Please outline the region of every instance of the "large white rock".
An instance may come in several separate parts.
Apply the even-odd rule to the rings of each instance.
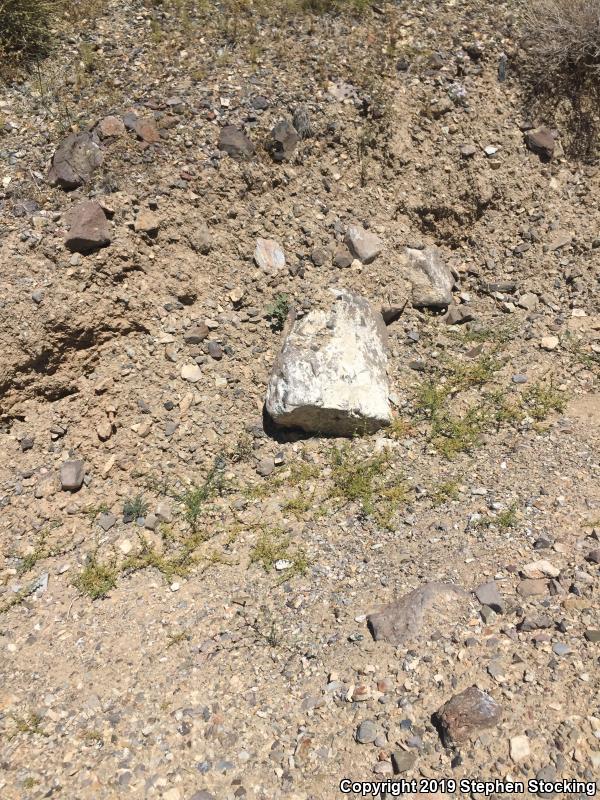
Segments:
[[[273,369],[267,391],[266,410],[277,426],[300,429],[315,434],[351,435],[357,432],[372,432],[391,423],[387,369],[387,339],[386,328],[380,313],[373,310],[365,299],[343,290],[332,290],[336,298],[330,310],[314,310],[302,318],[288,320],[283,346]]]

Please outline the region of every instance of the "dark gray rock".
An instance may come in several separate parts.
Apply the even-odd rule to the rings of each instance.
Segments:
[[[233,126],[229,125],[221,129],[219,137],[218,148],[226,153],[235,159],[242,160],[251,158],[255,152],[255,147],[248,137],[241,131]]]
[[[273,159],[278,162],[289,160],[292,156],[300,139],[300,135],[289,121],[285,120],[278,123],[271,132],[271,140],[269,146]]]
[[[49,184],[68,190],[72,190],[81,186],[89,180],[94,172],[103,163],[103,155],[98,143],[97,137],[89,133],[72,133],[60,144],[54,154],[48,176]]]
[[[377,726],[375,722],[371,720],[364,720],[359,726],[356,733],[356,741],[362,744],[369,744],[374,742],[378,734]]]

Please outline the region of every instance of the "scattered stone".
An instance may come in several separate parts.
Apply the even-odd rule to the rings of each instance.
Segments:
[[[85,473],[85,463],[81,460],[70,460],[62,463],[60,470],[60,477],[61,487],[63,491],[77,492],[83,484]]]
[[[406,307],[406,303],[401,306],[383,307],[381,310],[381,314],[383,319],[386,326],[388,326],[394,323],[399,320],[403,313]]]
[[[195,222],[187,226],[185,234],[188,241],[193,250],[203,255],[208,255],[212,248],[212,238],[208,227],[205,221],[201,220],[196,220]]]
[[[329,258],[328,253],[322,248],[315,248],[311,253],[311,260],[314,265],[319,267],[324,266],[327,262]]]
[[[263,477],[267,477],[271,475],[275,468],[275,464],[273,458],[263,458],[258,464],[256,469],[257,473]]]
[[[547,594],[548,590],[548,582],[544,579],[524,579],[517,585],[517,593],[523,597],[529,597]]]
[[[271,141],[269,146],[273,159],[278,162],[289,160],[292,156],[300,139],[299,134],[290,121],[284,120],[275,125],[271,132]]]
[[[342,268],[348,268],[352,265],[353,261],[353,257],[348,248],[344,247],[339,247],[336,251],[333,258],[333,263],[335,267]]]
[[[363,744],[369,744],[374,742],[378,734],[377,724],[371,720],[364,720],[359,726],[356,733],[356,742]]]
[[[111,241],[111,236],[108,221],[101,206],[96,201],[85,201],[73,207],[68,214],[69,229],[65,236],[65,243],[68,249],[79,253],[86,254],[109,245]]]
[[[435,721],[440,730],[443,743],[448,746],[466,741],[477,735],[483,730],[493,727],[499,724],[502,718],[502,709],[490,695],[474,686],[471,687],[453,697],[442,706],[435,715]]]
[[[300,139],[304,140],[313,136],[314,132],[312,128],[308,110],[306,106],[300,105],[295,110],[293,116],[293,125]]]
[[[98,517],[97,522],[100,528],[106,532],[112,528],[116,524],[117,520],[116,516],[109,512],[105,512]]]
[[[596,548],[588,553],[586,558],[588,562],[596,564],[600,564],[600,548]]]
[[[98,125],[98,131],[103,138],[119,137],[125,134],[126,130],[124,122],[118,117],[114,116],[108,116],[102,119]]]
[[[463,158],[470,158],[474,156],[477,152],[477,148],[473,145],[469,144],[465,144],[460,147],[460,153]]]
[[[202,377],[202,373],[200,367],[196,364],[187,364],[182,367],[181,372],[181,377],[185,380],[191,383],[195,383],[199,381]]]
[[[231,157],[238,160],[249,159],[254,155],[255,151],[254,145],[244,133],[233,126],[229,125],[221,129],[219,137],[218,148],[226,153]]]
[[[145,233],[150,236],[157,236],[160,226],[160,221],[156,214],[150,211],[141,211],[138,215],[135,222],[135,231]]]
[[[112,425],[108,420],[104,420],[97,425],[96,430],[97,435],[101,442],[107,441],[111,438],[113,430]]]
[[[584,633],[586,640],[591,643],[596,643],[600,642],[600,630],[587,629]]]
[[[48,180],[51,185],[67,190],[72,190],[78,188],[88,181],[93,173],[103,163],[103,155],[96,138],[91,133],[71,133],[58,147],[53,157],[51,166],[48,176]]]
[[[554,155],[555,145],[555,140],[551,131],[547,128],[542,126],[533,130],[527,131],[525,135],[526,144],[531,151],[540,156],[541,160],[550,161]]]
[[[526,578],[537,579],[537,578],[548,577],[557,578],[560,574],[560,570],[552,564],[547,559],[542,559],[537,561],[529,563],[523,567],[522,571]]]
[[[514,763],[519,763],[524,761],[530,756],[530,749],[529,740],[526,735],[518,735],[510,739],[510,756]]]
[[[475,589],[475,594],[480,603],[489,607],[497,613],[502,613],[505,609],[505,604],[499,592],[495,581],[491,580],[481,585]]]
[[[513,383],[518,385],[527,383],[528,379],[527,375],[517,373],[513,375],[511,379]]]
[[[569,654],[572,652],[570,647],[564,643],[557,642],[553,644],[552,649],[555,654],[559,656],[564,656]]]
[[[358,225],[350,225],[346,233],[345,242],[352,254],[364,264],[371,264],[381,252],[383,244],[377,235],[365,229]]]
[[[208,327],[205,323],[201,323],[189,329],[184,335],[184,340],[187,344],[196,345],[202,343],[208,336],[210,332]]]
[[[154,144],[159,142],[161,138],[153,118],[136,118],[133,125],[133,129],[139,138],[148,144]]]
[[[380,314],[374,311],[366,300],[343,290],[332,290],[335,296],[333,307],[329,311],[315,310],[299,319],[294,319],[273,369],[267,391],[266,410],[277,425],[288,428],[299,428],[309,433],[351,435],[358,431],[374,431],[391,423],[387,369],[387,342],[386,329]]]
[[[438,248],[430,248],[422,250],[410,248],[405,249],[405,267],[407,271],[407,276],[412,283],[413,291],[412,302],[414,307],[444,308],[450,305],[452,301],[452,291],[454,284],[454,279],[450,271],[443,261]]]
[[[464,324],[473,321],[474,317],[471,311],[467,309],[464,305],[451,304],[444,318],[444,322],[449,325],[453,325]]]
[[[468,605],[468,594],[457,585],[431,582],[416,589],[394,602],[368,615],[367,619],[370,630],[375,640],[386,640],[397,647],[419,637],[422,628],[428,623],[427,628],[447,625],[448,621]]]
[[[560,341],[557,336],[550,335],[542,338],[540,344],[542,348],[547,351],[552,351],[556,349],[559,345]]]
[[[406,772],[413,768],[417,759],[416,753],[409,751],[400,750],[393,752],[391,757],[393,769],[395,774]]]
[[[34,437],[31,435],[24,435],[20,442],[20,446],[23,453],[33,448],[35,441]]]
[[[274,275],[281,271],[285,266],[286,261],[284,252],[280,244],[274,240],[258,238],[254,255],[254,259],[258,267],[263,270],[266,274]]]
[[[124,539],[119,542],[118,546],[120,551],[125,555],[129,554],[133,548],[132,542],[128,539]]]

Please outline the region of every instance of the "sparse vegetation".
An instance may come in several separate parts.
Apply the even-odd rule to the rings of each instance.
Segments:
[[[144,498],[140,493],[133,498],[126,501],[123,507],[123,516],[126,521],[132,521],[138,518],[143,517],[147,514],[148,509],[148,505]]]
[[[598,109],[600,104],[600,12],[597,0],[532,0],[525,7],[525,43],[529,57],[529,64],[525,66],[525,73],[531,90],[529,99],[536,108],[550,115],[556,115],[563,111],[562,118],[569,132],[568,148],[576,155],[591,159],[598,154],[597,136],[600,117]],[[569,110],[564,114],[566,104]]]
[[[564,394],[555,389],[552,382],[546,383],[540,381],[528,387],[523,393],[522,398],[523,407],[527,414],[533,418],[536,422],[544,421],[552,411],[562,413],[566,407],[567,399]]]
[[[46,55],[49,51],[51,43],[50,33],[53,17],[59,11],[59,4],[54,0],[0,0],[0,63],[6,69]]]
[[[116,585],[118,573],[115,563],[102,563],[97,560],[96,554],[92,554],[82,572],[74,579],[73,584],[81,593],[87,595],[93,600],[104,598]]]
[[[290,305],[288,296],[284,294],[278,294],[271,305],[266,310],[265,315],[268,320],[270,320],[271,328],[274,332],[279,332],[283,330],[286,320],[290,310]]]
[[[289,562],[288,566],[281,571],[281,582],[285,581],[296,575],[304,575],[309,565],[307,557],[303,549],[294,547],[282,529],[277,528],[263,530],[252,550],[250,556],[250,563],[260,563],[266,572],[270,572],[279,561]]]

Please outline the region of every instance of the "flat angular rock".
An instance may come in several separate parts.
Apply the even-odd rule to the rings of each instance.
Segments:
[[[550,161],[554,154],[555,144],[555,140],[551,132],[548,128],[542,126],[526,132],[525,137],[526,143],[529,149],[536,154],[543,160]]]
[[[109,245],[111,241],[111,237],[108,220],[101,206],[96,201],[85,201],[78,204],[71,209],[67,217],[69,229],[65,237],[65,244],[69,250],[85,254]]]
[[[548,590],[548,581],[544,579],[524,579],[518,584],[517,589],[518,594],[522,597],[532,597],[547,594]]]
[[[278,162],[289,160],[292,156],[300,139],[299,133],[289,121],[285,120],[280,122],[272,129],[271,134],[270,150],[274,160]]]
[[[505,604],[499,592],[495,580],[490,581],[481,585],[475,589],[475,594],[480,603],[488,606],[494,611],[501,614],[505,608]]]
[[[189,243],[193,250],[203,255],[207,255],[211,251],[212,243],[211,235],[207,224],[202,220],[196,220],[189,225],[185,231],[185,235]]]
[[[72,190],[81,186],[89,180],[94,172],[103,162],[103,155],[96,138],[93,134],[87,133],[76,134],[72,133],[61,142],[54,154],[48,176],[48,182],[52,185],[68,190]]]
[[[288,428],[298,428],[316,434],[352,435],[358,431],[372,432],[391,423],[391,412],[388,399],[389,389],[387,371],[387,334],[381,315],[373,310],[365,299],[343,290],[332,290],[336,298],[330,310],[317,310],[288,323],[284,343],[273,370],[267,391],[266,410],[276,424]]]
[[[85,474],[85,463],[81,460],[70,460],[62,463],[60,470],[60,474],[61,490],[75,492],[79,490],[82,486]]]
[[[240,160],[250,158],[254,155],[255,149],[253,144],[247,136],[241,131],[233,126],[226,126],[220,130],[218,149],[225,152],[233,158]]]
[[[432,582],[415,589],[394,602],[368,615],[367,619],[370,630],[375,640],[384,640],[396,646],[403,645],[418,638],[425,627],[430,631],[432,627],[447,626],[468,606],[468,594],[457,585]]]
[[[453,697],[439,709],[434,716],[443,741],[447,746],[467,741],[476,736],[483,730],[494,727],[500,723],[502,716],[502,709],[490,695],[473,686],[458,694]]]
[[[280,244],[273,240],[259,238],[257,241],[254,256],[255,263],[267,274],[274,275],[283,269],[286,263],[285,254]]]
[[[364,264],[371,264],[380,253],[383,247],[383,243],[377,235],[369,231],[358,225],[350,225],[346,233],[345,241],[353,255]]]
[[[444,308],[452,304],[452,291],[455,281],[449,269],[445,264],[437,247],[420,250],[406,247],[405,254],[405,262],[408,278],[413,286],[412,303],[415,308]]]

